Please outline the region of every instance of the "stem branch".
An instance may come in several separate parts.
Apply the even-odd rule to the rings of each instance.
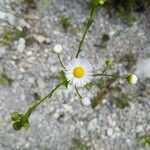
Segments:
[[[30,116],[33,111],[34,110],[35,110],[37,106],[41,104],[42,102],[48,98],[50,98],[52,95],[63,83],[58,84],[53,90],[52,90],[43,98],[34,103],[28,110],[25,115],[27,118]]]
[[[112,74],[109,74],[100,73],[92,75],[96,77],[97,76],[104,76],[117,77],[125,78],[125,76],[121,76]]]
[[[62,62],[59,54],[57,55],[60,63],[62,67],[66,70],[65,67]]]
[[[80,99],[80,103],[82,104],[82,97],[78,90],[76,86],[75,87],[76,92]]]
[[[86,27],[86,28],[83,35],[79,44],[78,49],[76,56],[77,59],[79,55],[79,54],[82,50],[83,44],[85,37],[89,30],[89,29],[93,22],[94,18],[97,8],[98,7],[93,7],[90,12],[90,16],[87,22]]]

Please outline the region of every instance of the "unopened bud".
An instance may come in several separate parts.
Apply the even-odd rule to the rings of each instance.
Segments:
[[[133,74],[131,74],[127,76],[127,81],[131,84],[136,84],[137,82],[137,76]]]
[[[17,112],[13,112],[11,115],[11,117],[12,121],[16,121],[20,118],[20,114]]]
[[[113,62],[112,59],[107,59],[105,62],[105,63],[107,66],[111,66]]]
[[[60,44],[56,44],[53,49],[53,50],[56,54],[60,54],[62,51],[62,46]]]

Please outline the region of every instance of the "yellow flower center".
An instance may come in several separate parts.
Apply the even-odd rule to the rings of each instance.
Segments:
[[[75,67],[73,71],[73,75],[77,78],[81,78],[85,75],[85,71],[83,67],[79,66],[77,67]]]

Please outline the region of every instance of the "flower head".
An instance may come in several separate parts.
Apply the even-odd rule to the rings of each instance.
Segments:
[[[82,87],[83,86],[87,83],[90,82],[90,81],[92,77],[92,69],[91,65],[87,60],[83,59],[75,58],[77,59],[73,59],[66,67],[66,76],[69,81],[74,85],[78,87]]]
[[[131,74],[127,76],[127,81],[131,84],[136,84],[137,82],[137,76],[133,74]]]
[[[99,4],[103,5],[104,4],[106,0],[99,0]]]
[[[54,45],[53,51],[57,54],[60,54],[62,51],[62,46],[58,44]]]

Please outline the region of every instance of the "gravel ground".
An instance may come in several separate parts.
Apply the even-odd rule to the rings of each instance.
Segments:
[[[126,83],[124,90],[130,92],[134,97],[133,99],[125,109],[120,109],[111,103],[111,97],[106,96],[103,107],[99,107],[95,109],[88,107],[84,107],[79,104],[79,97],[74,93],[74,88],[70,85],[67,90],[64,88],[59,89],[53,97],[51,102],[45,101],[31,116],[30,121],[31,127],[27,130],[22,130],[17,132],[12,129],[12,124],[10,120],[10,113],[14,111],[24,112],[35,100],[37,96],[42,97],[57,84],[57,74],[61,68],[56,57],[52,51],[53,45],[58,43],[62,45],[64,50],[61,56],[65,64],[74,57],[81,36],[84,29],[83,23],[87,17],[89,8],[85,1],[73,0],[53,0],[53,2],[41,16],[37,16],[34,11],[28,15],[22,14],[21,7],[17,7],[12,11],[12,4],[16,0],[0,0],[0,35],[5,32],[14,27],[20,30],[25,26],[30,32],[35,41],[29,46],[24,38],[17,39],[9,45],[4,46],[0,44],[0,73],[5,68],[6,72],[14,81],[11,88],[7,85],[0,86],[0,150],[44,150],[48,149],[53,150],[69,150],[73,144],[71,139],[79,139],[93,150],[147,150],[141,144],[138,137],[141,135],[150,135],[150,129],[149,121],[150,117],[150,83],[148,79],[150,78],[150,32],[148,28],[146,18],[142,15],[130,28],[114,15],[111,19],[104,9],[99,10],[97,14],[93,25],[86,39],[82,56],[88,58],[93,65],[94,70],[101,70],[103,66],[105,58],[111,56],[114,61],[113,69],[118,69],[122,74],[128,71],[124,68],[124,64],[119,61],[126,53],[133,53],[136,57],[136,62],[130,70],[133,73],[137,73],[139,80],[137,86],[130,86]],[[66,33],[60,23],[60,16],[69,16],[72,25]],[[110,34],[110,39],[104,49],[94,45],[99,45],[99,37],[105,33]],[[94,86],[90,92],[80,88],[81,93],[91,98],[100,90]]]

